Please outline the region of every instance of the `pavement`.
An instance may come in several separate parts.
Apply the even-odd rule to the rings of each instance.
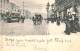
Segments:
[[[43,22],[41,25],[33,25],[33,21],[29,19],[27,19],[23,22],[25,23],[18,22],[20,23],[16,22],[12,23],[6,23],[2,21],[1,23],[0,21],[0,26],[1,30],[0,28],[0,33],[4,35],[67,35],[63,32],[65,31],[65,27],[66,27],[64,23],[61,23],[58,27],[56,23],[57,22],[51,23],[50,21],[48,25],[44,19]],[[80,32],[76,32],[78,33],[71,33],[71,35],[79,35],[80,33]]]
[[[50,35],[64,35],[65,33],[64,32],[65,28],[65,24],[63,23],[62,23],[58,26],[56,22],[53,23],[49,22],[48,26],[48,30]]]
[[[2,34],[4,26],[4,21],[2,20],[0,20],[0,34]]]
[[[42,25],[33,25],[33,21],[29,19],[26,19],[24,22],[24,23],[19,22],[21,23],[14,22],[16,23],[5,23],[4,25],[4,29],[3,34],[6,35],[45,35],[46,33],[46,24],[44,20]]]
[[[65,23],[63,23],[61,22],[59,26],[58,26],[56,22],[53,23],[49,22],[48,27],[48,31],[49,33],[47,34],[54,35],[66,35],[66,33],[64,33],[64,32],[66,28],[66,27]],[[80,32],[76,32],[78,33],[70,33],[71,36],[76,35],[80,35]]]

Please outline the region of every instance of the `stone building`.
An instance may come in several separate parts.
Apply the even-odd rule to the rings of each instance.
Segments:
[[[9,4],[9,12],[14,12],[12,11],[16,12],[20,12],[20,7],[15,4],[11,2]]]
[[[31,12],[29,10],[25,10],[24,8],[24,17],[27,19],[31,18]],[[21,14],[23,17],[23,9],[20,9]]]
[[[78,18],[79,21],[78,22],[80,27],[80,0],[55,0],[56,9],[57,11],[57,15],[60,16],[61,19],[64,20],[68,13],[68,12],[72,14],[75,13]]]
[[[9,0],[6,0],[5,3],[5,13],[9,11]]]
[[[9,0],[0,0],[0,17],[2,17],[2,15],[6,13],[9,9],[8,10],[9,6]]]
[[[0,13],[4,13],[8,10],[10,9],[8,9],[9,5],[9,0],[0,0]]]
[[[4,13],[3,14],[7,11],[5,10],[10,10],[8,9],[9,5],[9,0],[0,0],[0,13]]]

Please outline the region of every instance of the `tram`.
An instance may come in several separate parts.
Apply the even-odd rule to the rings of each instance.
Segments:
[[[7,16],[6,14],[7,20],[6,18],[7,22],[19,22],[20,20],[20,12],[10,12],[12,13],[7,13]]]

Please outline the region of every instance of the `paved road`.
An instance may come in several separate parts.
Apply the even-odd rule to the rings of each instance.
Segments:
[[[43,24],[42,25],[33,25],[33,23],[32,20],[28,19],[25,20],[24,23],[21,23],[21,22],[20,23],[15,22],[15,23],[6,23],[4,22],[2,23],[2,25],[0,25],[0,26],[2,28],[1,31],[0,31],[2,34],[4,34],[4,35],[65,35],[64,30],[65,30],[65,24],[63,23],[60,24],[60,26],[58,26],[56,25],[56,22],[52,23],[50,21],[49,24],[46,23],[46,21],[43,21]],[[76,35],[76,34],[79,35],[80,34],[80,32],[77,32],[77,33],[71,33],[71,35]],[[2,27],[1,26],[2,26]]]
[[[14,34],[21,35],[45,35],[46,33],[46,28],[47,30],[46,23],[44,20],[42,25],[33,25],[33,24],[32,20],[26,19],[24,23],[20,23],[22,22],[18,23],[17,22],[15,23],[4,23],[4,29],[3,34],[9,34],[7,35],[12,34],[13,34],[16,35]]]

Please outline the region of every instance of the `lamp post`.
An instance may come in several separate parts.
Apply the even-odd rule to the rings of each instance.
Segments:
[[[24,13],[24,1],[23,3],[23,14],[22,23],[24,23],[24,18],[25,20]]]
[[[23,18],[24,16],[24,1],[23,3]]]
[[[46,6],[47,8],[46,7],[47,11],[47,24],[48,22],[49,10],[50,5],[49,2],[48,2]]]
[[[55,17],[54,19],[55,15],[54,8],[54,4],[51,4],[51,21],[53,24]]]

